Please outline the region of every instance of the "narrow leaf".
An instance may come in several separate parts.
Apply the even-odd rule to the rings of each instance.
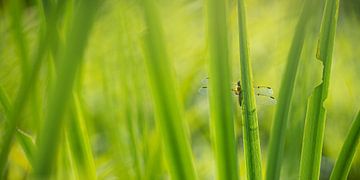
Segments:
[[[239,35],[240,60],[241,76],[241,86],[243,95],[239,97],[239,102],[242,106],[243,132],[244,154],[246,162],[247,179],[258,180],[262,180],[261,159],[261,154],[258,123],[258,119],[254,94],[253,87],[251,62],[250,61],[247,34],[246,10],[245,5],[245,0],[238,0],[238,13]],[[244,103],[240,103],[241,101]]]
[[[196,175],[189,141],[186,132],[186,128],[184,120],[182,117],[182,110],[179,101],[178,92],[175,87],[174,73],[172,64],[168,56],[164,42],[163,32],[157,11],[157,10],[152,0],[142,0],[145,22],[147,26],[147,31],[145,35],[145,47],[147,55],[145,59],[147,72],[149,77],[149,82],[154,102],[154,106],[156,115],[156,122],[160,130],[162,140],[164,145],[165,155],[170,173],[170,177],[177,180],[186,179],[196,179]]]
[[[316,87],[313,93],[310,97],[308,101],[307,113],[305,123],[303,142],[300,166],[300,180],[314,179],[318,179],[320,172],[320,166],[322,151],[324,131],[325,126],[326,112],[324,105],[324,103],[327,97],[330,78],[331,67],[334,42],[335,38],[335,34],[338,16],[339,0],[327,0],[325,6],[321,27],[317,57],[324,64],[323,75],[323,81],[320,85]]]
[[[208,0],[207,5],[208,36],[209,52],[210,57],[209,60],[209,74],[211,78],[209,99],[210,105],[210,125],[216,165],[216,179],[223,179],[234,180],[239,178],[237,150],[235,137],[234,122],[231,91],[229,90],[231,86],[231,74],[229,53],[228,32],[226,1]]]
[[[306,0],[304,4],[303,8],[296,27],[291,46],[288,53],[287,62],[284,73],[283,74],[279,92],[278,103],[271,131],[270,138],[268,158],[267,162],[266,177],[267,180],[280,179],[280,174],[281,168],[285,141],[287,125],[294,89],[295,81],[298,69],[300,59],[302,51],[304,44],[305,37],[307,33],[307,27],[312,16],[313,12],[314,1],[310,0]]]
[[[91,147],[90,140],[88,134],[88,132],[85,121],[84,116],[79,97],[78,97],[77,93],[73,93],[71,101],[71,118],[68,124],[69,130],[65,131],[67,135],[71,154],[73,154],[74,162],[78,168],[79,174],[78,176],[82,179],[96,179],[96,171],[93,157]]]
[[[94,21],[93,19],[99,2],[96,0],[92,0],[88,1],[82,1],[78,4],[79,6],[75,15],[72,26],[68,34],[66,47],[60,55],[58,62],[59,62],[58,75],[56,79],[55,86],[49,97],[48,107],[43,127],[40,133],[38,141],[38,150],[35,161],[34,174],[36,178],[49,178],[51,174],[52,166],[56,156],[56,151],[58,143],[60,132],[62,125],[62,117],[68,100],[71,96],[72,88],[76,72],[81,64],[82,56],[85,49],[89,32]]]
[[[331,174],[330,179],[331,180],[346,180],[351,167],[351,165],[355,155],[356,149],[358,147],[360,136],[360,112],[358,112],[357,116],[352,125],[343,145],[341,149],[341,151],[335,164],[335,166]]]
[[[35,143],[34,139],[28,134],[23,131],[19,129],[17,129],[17,133],[16,135],[17,139],[19,142],[26,156],[26,157],[30,163],[31,164],[35,163],[34,162]]]

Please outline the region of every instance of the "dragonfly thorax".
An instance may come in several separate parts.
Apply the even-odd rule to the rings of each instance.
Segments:
[[[235,94],[238,95],[242,94],[241,93],[241,87],[240,82],[239,80],[236,84],[236,87],[233,89]]]

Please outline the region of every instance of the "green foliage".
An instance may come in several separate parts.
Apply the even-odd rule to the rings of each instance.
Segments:
[[[228,37],[227,11],[225,2],[214,0],[207,0],[207,7],[208,38],[209,52],[209,60],[210,90],[209,94],[210,110],[210,127],[216,165],[216,179],[238,179],[238,158],[236,153],[236,149],[234,126],[233,109],[229,87],[231,87],[230,82],[229,52]]]
[[[337,179],[359,179],[360,158],[357,154],[359,114],[353,123],[347,136],[354,110],[359,110],[360,70],[359,52],[360,24],[350,6],[356,7],[356,1],[347,1],[339,8],[348,8],[347,13],[340,13],[338,28],[335,36],[338,1],[327,0],[318,40],[323,1],[276,1],[254,0],[225,1],[207,0],[182,1],[76,0],[64,1],[44,0],[30,1],[13,0],[0,3],[0,161],[1,179],[227,179],[262,179],[263,174],[268,179],[298,179],[309,179],[328,178]],[[271,86],[277,105],[267,105],[271,91],[267,90],[268,95],[260,95],[259,86]],[[235,95],[234,90],[239,79],[241,84],[241,96]],[[207,96],[198,92],[199,88],[209,92]],[[201,80],[207,77],[210,84],[203,84]],[[330,168],[338,157],[332,173]]]
[[[60,54],[58,59],[59,63],[57,78],[55,80],[55,85],[49,96],[49,103],[43,126],[38,139],[38,150],[34,167],[34,176],[37,178],[48,178],[51,174],[52,166],[56,156],[56,150],[58,145],[58,141],[62,124],[62,117],[64,113],[67,102],[71,95],[74,80],[76,72],[81,63],[82,56],[87,40],[87,36],[90,31],[93,22],[92,19],[94,16],[96,8],[98,4],[97,0],[91,0],[93,1],[81,2],[78,10],[74,17],[73,24],[67,35],[67,41],[66,48]]]
[[[332,180],[336,180],[340,179],[343,180],[347,179],[347,178],[355,153],[357,147],[359,142],[360,132],[360,112],[359,112],[351,127],[349,132],[342,147],[341,151],[338,157],[330,178]]]
[[[312,0],[303,2],[305,3],[298,21],[289,51],[287,58],[287,64],[282,78],[279,92],[278,103],[271,131],[268,157],[266,175],[266,179],[270,180],[273,179],[279,179],[280,175],[281,167],[284,154],[284,149],[286,134],[287,127],[287,123],[289,120],[290,108],[291,108],[294,89],[296,76],[297,76],[298,68],[302,50],[304,45],[305,37],[308,31],[307,27],[310,23],[310,19],[313,18],[314,11],[313,9],[315,4]]]
[[[168,57],[165,44],[164,45],[163,35],[157,11],[151,0],[144,0],[143,3],[145,21],[147,26],[147,31],[145,37],[145,46],[147,54],[146,65],[153,97],[154,101],[154,106],[156,113],[156,121],[160,130],[163,142],[171,178],[176,179],[196,179],[196,177],[190,145],[186,131],[186,127],[182,117],[182,108],[179,102],[178,95],[175,87],[174,74],[172,68],[171,62]]]
[[[310,97],[308,101],[307,114],[305,124],[300,169],[300,179],[318,179],[320,174],[320,165],[322,153],[323,141],[325,124],[326,112],[324,105],[326,98],[327,100],[330,77],[335,34],[337,24],[339,3],[339,0],[327,0],[325,6],[321,27],[318,49],[316,56],[324,64],[323,75],[323,81],[320,85],[316,87],[313,93]]]
[[[248,45],[247,38],[247,28],[246,17],[245,4],[244,0],[238,0],[238,12],[239,34],[240,59],[241,77],[240,81],[243,94],[243,100],[239,95],[239,104],[242,104],[243,130],[244,154],[246,160],[246,164],[247,174],[248,179],[253,179],[258,180],[262,179],[262,175],[261,164],[259,130],[258,119],[255,101],[255,95],[253,89],[252,70],[250,61]]]

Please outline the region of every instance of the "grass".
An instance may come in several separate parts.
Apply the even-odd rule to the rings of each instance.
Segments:
[[[59,61],[59,65],[55,82],[55,85],[50,94],[48,108],[41,132],[37,141],[38,149],[36,156],[37,159],[34,166],[34,176],[37,178],[48,178],[51,174],[53,161],[55,160],[56,150],[57,149],[59,136],[62,124],[62,117],[64,113],[66,105],[71,95],[72,88],[76,72],[79,66],[81,65],[82,53],[84,51],[87,39],[87,35],[90,31],[92,24],[92,19],[95,13],[95,9],[98,4],[99,3],[95,0],[87,2],[87,4],[82,3],[79,7],[78,11],[74,17],[72,29],[69,31],[67,41],[67,48],[60,54]]]
[[[154,101],[154,106],[156,113],[156,121],[159,127],[163,143],[171,178],[176,179],[197,179],[196,175],[189,141],[186,132],[186,126],[183,120],[181,106],[179,102],[179,96],[175,88],[174,74],[171,63],[167,55],[166,47],[163,41],[163,36],[161,26],[156,8],[150,0],[143,0],[143,4],[145,21],[147,25],[148,30],[145,36],[145,46],[147,54],[146,65]]]
[[[246,161],[247,179],[253,179],[258,180],[262,179],[261,160],[261,156],[258,119],[255,101],[255,95],[253,90],[253,86],[252,71],[249,54],[247,35],[247,31],[245,1],[239,0],[238,3],[238,13],[239,35],[240,59],[241,79],[240,81],[243,94],[243,101],[239,95],[239,103],[242,104],[243,130],[244,154]],[[244,103],[240,103],[241,100]]]
[[[279,2],[258,0],[218,1],[214,0],[196,1],[109,0],[103,3],[98,0],[46,1],[35,0],[27,1],[14,0],[0,3],[0,159],[1,179],[263,179],[360,179],[360,173],[356,170],[359,165],[358,148],[360,113],[350,125],[354,110],[359,110],[359,57],[360,24],[348,8],[360,4],[356,1],[343,1],[344,13],[338,14],[338,0],[328,0],[324,3],[312,1],[285,1]],[[256,85],[272,86],[277,105],[268,106],[260,101],[269,97],[259,95]],[[198,93],[202,79],[209,76],[209,97]],[[237,96],[230,89],[240,79],[242,96]]]
[[[216,165],[216,179],[238,179],[238,157],[236,153],[236,146],[233,110],[230,91],[231,84],[230,83],[230,68],[228,35],[227,12],[226,3],[214,0],[209,0],[207,3],[207,13],[209,52],[209,61],[210,91],[209,95],[210,109],[210,127]]]
[[[297,74],[301,56],[302,50],[304,46],[305,37],[308,31],[308,26],[313,14],[314,1],[305,1],[302,9],[301,14],[297,23],[289,52],[287,58],[287,63],[284,74],[283,74],[279,92],[278,103],[273,122],[271,131],[269,148],[266,173],[266,179],[270,180],[273,179],[279,179],[284,153],[283,154],[286,136],[287,124],[289,120],[290,109],[292,104],[292,99],[295,85],[295,81]]]
[[[359,142],[360,130],[360,113],[358,113],[351,127],[349,132],[341,149],[341,151],[336,162],[333,170],[332,171],[330,178],[332,180],[339,179],[343,180],[347,179],[353,159],[354,159],[355,152]]]
[[[74,160],[74,164],[78,167],[78,178],[83,179],[95,179],[96,175],[95,162],[93,158],[92,150],[89,137],[84,115],[79,97],[77,93],[73,93],[71,100],[71,119],[68,126],[70,130],[65,132],[71,151],[72,156]]]
[[[323,81],[320,85],[316,87],[313,93],[310,97],[308,101],[307,114],[305,122],[301,159],[300,166],[300,179],[318,179],[320,175],[320,165],[321,159],[325,124],[326,112],[324,105],[324,103],[328,95],[328,91],[330,78],[334,42],[338,16],[339,1],[335,0],[327,0],[325,6],[321,27],[319,42],[318,47],[317,58],[324,64],[323,75]]]
[[[27,100],[29,96],[33,90],[33,86],[39,72],[40,66],[42,62],[42,58],[44,47],[45,47],[45,43],[39,45],[38,53],[34,57],[35,61],[32,67],[31,71],[28,75],[24,74],[27,70],[24,68],[27,66],[23,65],[27,62],[22,58],[27,58],[23,50],[25,50],[24,45],[19,45],[20,50],[22,59],[21,63],[23,64],[22,66],[23,78],[21,82],[20,88],[14,103],[13,104],[13,108],[7,111],[7,120],[8,122],[5,135],[4,136],[4,140],[2,144],[2,149],[0,153],[0,177],[4,176],[6,169],[7,158],[11,147],[12,141],[14,137],[16,131],[16,127],[20,120],[19,116],[24,107]],[[14,31],[17,37],[19,43],[26,43],[21,41],[25,38],[23,38],[21,33],[17,33],[16,26],[15,26],[13,31]],[[13,1],[10,5],[14,8],[18,7],[17,6],[17,1]],[[18,10],[20,9],[21,5],[19,5]]]

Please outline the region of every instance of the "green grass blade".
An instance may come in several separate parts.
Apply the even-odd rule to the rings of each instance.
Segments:
[[[82,57],[86,44],[89,32],[94,21],[93,19],[99,2],[96,0],[91,0],[89,1],[81,1],[74,16],[73,25],[70,30],[67,37],[67,43],[66,47],[58,60],[59,65],[57,78],[55,83],[55,87],[49,97],[49,102],[44,124],[39,136],[38,143],[38,150],[35,161],[34,174],[36,178],[49,178],[56,155],[56,149],[62,124],[62,119],[68,99],[71,97],[72,88],[76,72],[81,63]]]
[[[34,153],[36,149],[35,144],[34,138],[30,136],[30,135],[19,129],[17,129],[16,137],[20,144],[26,156],[26,157],[31,165],[34,163]]]
[[[87,128],[85,122],[83,111],[81,107],[81,103],[77,93],[74,93],[72,98],[71,107],[71,118],[67,126],[69,130],[65,131],[68,136],[69,146],[74,158],[74,163],[77,167],[80,179],[96,179],[96,172],[95,165],[92,153],[90,141]]]
[[[304,42],[307,31],[307,27],[309,23],[312,13],[313,15],[312,8],[314,5],[314,1],[310,0],[306,0],[304,4],[303,8],[296,27],[292,42],[287,58],[287,62],[280,86],[277,108],[272,126],[270,138],[269,149],[266,171],[266,179],[268,180],[279,179],[282,163],[283,154],[285,142],[287,123],[288,122],[291,105],[294,90],[295,82],[302,50],[304,45]]]
[[[22,76],[22,80],[24,81],[25,80],[27,75],[28,75],[29,69],[28,50],[27,46],[28,44],[26,40],[25,34],[23,32],[22,21],[22,17],[24,8],[22,2],[18,0],[15,0],[10,2],[10,11],[11,17],[12,31],[17,47],[20,61]]]
[[[17,131],[16,136],[30,164],[33,164],[33,156],[35,148],[35,146],[33,138],[29,135],[19,129],[17,129]],[[12,106],[11,108],[11,106],[10,101],[7,94],[1,85],[0,86],[0,102],[3,107],[5,111],[5,118],[8,118],[10,114]]]
[[[262,179],[261,160],[261,152],[260,145],[258,120],[255,101],[255,97],[253,89],[252,72],[249,54],[248,42],[247,37],[247,30],[246,13],[245,0],[238,0],[238,14],[239,36],[240,59],[241,77],[241,85],[243,96],[243,100],[239,95],[239,101],[242,101],[243,133],[244,153],[246,164],[247,179],[259,180]]]
[[[331,174],[330,179],[331,180],[346,180],[351,167],[352,162],[354,158],[357,146],[358,146],[360,137],[360,112],[358,112],[357,116],[352,125],[343,145],[341,149],[341,151],[335,164],[335,166]]]
[[[10,108],[11,110],[11,106],[9,98],[5,90],[1,84],[0,86],[0,102],[4,109],[6,115],[9,115],[11,111]]]
[[[43,29],[40,31],[38,48],[36,50],[31,71],[27,77],[22,81],[14,102],[10,112],[8,116],[9,123],[7,125],[5,134],[3,138],[2,148],[0,152],[0,178],[3,177],[9,152],[10,152],[12,141],[16,132],[16,128],[21,119],[20,120],[20,116],[24,108],[26,102],[32,92],[33,87],[37,79],[41,66],[44,56],[48,47],[47,46],[51,41],[52,43],[56,26],[52,23],[56,23],[58,21],[58,17],[55,13],[51,18],[50,24],[46,24],[47,30],[45,34]]]
[[[32,163],[33,165],[33,156],[35,148],[35,146],[33,138],[29,135],[19,129],[17,129],[17,131],[16,135],[19,142],[21,146],[24,151],[27,158],[31,165]],[[0,86],[0,102],[2,105],[5,111],[5,113],[6,119],[10,114],[11,110],[11,106],[10,101],[7,94],[1,85]]]
[[[130,101],[131,100],[127,100],[124,115],[125,113],[126,124],[130,140],[130,150],[133,157],[134,163],[134,167],[136,174],[136,179],[143,179],[143,174],[141,166],[141,161],[139,144],[140,144],[138,136],[136,132],[136,127],[137,119],[134,118],[134,112],[132,112]]]
[[[239,179],[238,159],[237,155],[233,111],[231,90],[230,92],[231,84],[231,74],[229,52],[227,14],[226,5],[225,1],[212,0],[208,0],[207,4],[208,22],[208,27],[209,53],[210,57],[209,62],[209,75],[211,80],[210,87],[210,96],[209,100],[210,104],[210,123],[212,136],[212,140],[214,149],[216,166],[216,179]]]
[[[144,179],[147,180],[159,179],[162,176],[160,176],[162,169],[163,164],[163,160],[161,156],[159,156],[157,155],[162,153],[162,150],[159,133],[156,132],[150,140],[151,140],[151,144],[148,144],[152,146],[149,148],[148,157],[145,170],[145,174]]]
[[[33,138],[29,135],[19,129],[17,129],[17,131],[16,136],[22,148],[25,153],[26,157],[30,163],[31,164],[33,164],[33,156],[35,148],[35,146]],[[11,109],[11,105],[8,96],[2,86],[0,86],[0,102],[3,107],[5,111],[5,118],[8,118],[9,114],[10,116]]]
[[[196,179],[196,175],[189,141],[186,132],[185,123],[182,117],[181,106],[179,102],[179,98],[175,86],[173,67],[167,54],[166,47],[164,43],[163,34],[157,12],[155,7],[151,0],[143,0],[144,19],[147,25],[147,32],[145,36],[145,46],[147,52],[146,65],[152,94],[154,102],[154,106],[156,114],[156,121],[162,135],[162,138],[171,179]]]
[[[320,36],[318,47],[317,58],[324,64],[323,75],[323,81],[320,85],[316,87],[308,102],[307,113],[305,124],[302,150],[300,166],[300,179],[318,179],[320,172],[320,166],[322,151],[326,112],[324,107],[324,103],[327,97],[330,77],[332,58],[338,14],[339,0],[327,0],[325,6],[321,27]]]
[[[139,135],[140,127],[139,121],[141,117],[137,115],[138,108],[142,102],[136,102],[140,99],[142,101],[145,99],[141,98],[141,93],[136,93],[136,87],[143,79],[137,76],[141,75],[133,68],[140,68],[136,58],[134,58],[134,54],[124,53],[118,56],[121,61],[119,61],[120,80],[120,84],[122,84],[122,87],[120,91],[123,95],[122,104],[123,109],[123,113],[124,125],[126,127],[129,140],[129,150],[132,157],[133,167],[135,174],[135,179],[144,179],[144,173],[142,165],[143,164],[144,156],[141,146],[142,143]],[[122,36],[118,38],[123,41],[124,44],[128,44],[131,46],[132,43],[128,32],[129,26],[127,20],[124,15],[120,14],[120,29],[119,33]],[[128,76],[134,77],[131,81],[126,77]],[[142,122],[142,124],[146,124],[148,122]]]

